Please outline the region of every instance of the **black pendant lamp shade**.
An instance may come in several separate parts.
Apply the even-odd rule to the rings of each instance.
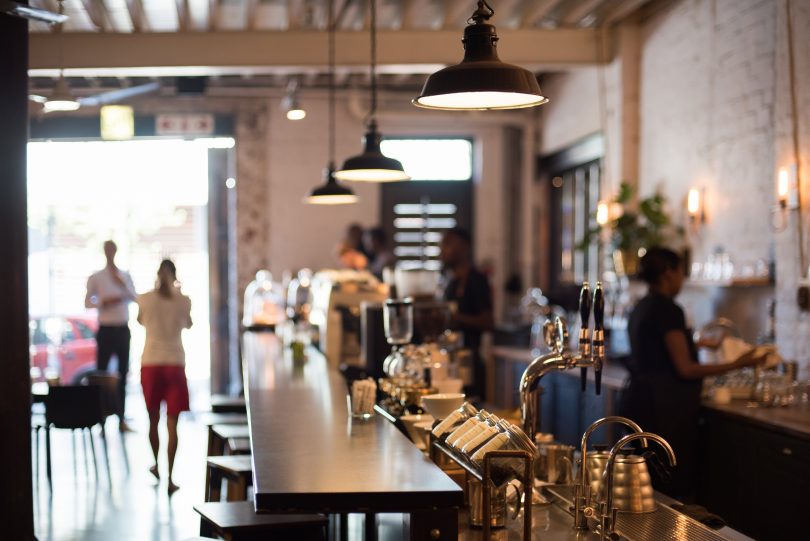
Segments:
[[[410,177],[406,174],[400,161],[386,156],[382,153],[380,146],[382,138],[376,120],[371,120],[368,124],[366,133],[363,138],[364,146],[364,153],[348,158],[344,163],[341,169],[335,173],[335,177],[341,180],[376,182],[392,182],[409,180]]]
[[[340,170],[335,173],[336,179],[359,182],[374,182],[379,183],[405,181],[411,178],[406,174],[400,161],[388,157],[383,154],[380,147],[382,137],[379,131],[376,119],[377,105],[376,64],[376,0],[370,0],[370,37],[371,51],[370,74],[371,86],[370,91],[371,105],[368,117],[367,130],[363,140],[364,148],[363,152],[346,160]]]
[[[343,186],[337,182],[334,176],[334,164],[330,163],[324,173],[325,179],[325,183],[313,189],[305,199],[305,203],[320,205],[335,205],[355,203],[358,199],[351,189]]]
[[[339,184],[335,177],[335,134],[336,130],[335,121],[335,83],[334,79],[335,63],[335,35],[334,12],[334,0],[328,0],[329,54],[329,69],[328,134],[329,160],[327,167],[324,171],[325,183],[313,189],[304,199],[305,203],[316,205],[339,205],[356,203],[358,198],[351,189]]]
[[[545,104],[549,100],[544,97],[534,74],[524,68],[502,62],[498,57],[496,47],[498,39],[495,26],[485,23],[495,13],[485,1],[479,1],[477,11],[471,16],[472,23],[465,28],[463,40],[465,54],[461,63],[441,69],[428,77],[420,96],[412,100],[413,104],[423,108],[445,110],[492,110],[525,108]]]

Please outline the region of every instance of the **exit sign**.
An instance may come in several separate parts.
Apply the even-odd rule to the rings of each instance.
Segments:
[[[213,135],[215,122],[213,114],[160,114],[156,116],[156,135]]]

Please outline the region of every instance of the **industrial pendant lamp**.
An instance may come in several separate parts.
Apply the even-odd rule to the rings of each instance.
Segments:
[[[362,153],[347,159],[340,170],[334,174],[340,180],[363,182],[393,182],[409,180],[410,178],[404,171],[402,164],[397,160],[386,156],[381,152],[380,144],[382,139],[376,119],[377,103],[376,72],[376,0],[371,0],[370,7],[371,60],[370,65],[371,91],[371,108],[369,112],[367,124],[367,131],[364,137],[364,149]]]
[[[59,22],[57,28],[59,35],[59,78],[55,87],[51,95],[45,101],[43,105],[45,112],[60,111],[73,111],[79,109],[80,103],[72,94],[64,77],[64,72],[62,56],[62,42],[63,22]],[[64,17],[64,4],[63,0],[59,0],[58,7],[58,12],[60,16]]]
[[[328,0],[329,62],[328,82],[329,88],[329,126],[328,130],[329,152],[329,162],[324,174],[326,183],[313,189],[308,196],[303,199],[305,203],[317,205],[338,205],[355,203],[358,199],[351,189],[339,184],[334,176],[335,166],[335,86],[334,78],[335,60],[334,0]]]
[[[470,18],[464,32],[463,42],[465,53],[461,63],[441,69],[428,77],[420,96],[412,100],[413,104],[421,108],[447,110],[492,110],[525,108],[545,104],[549,100],[543,96],[535,75],[526,69],[500,61],[497,54],[496,45],[498,38],[495,27],[486,22],[494,15],[494,11],[486,1],[478,1],[477,8]]]

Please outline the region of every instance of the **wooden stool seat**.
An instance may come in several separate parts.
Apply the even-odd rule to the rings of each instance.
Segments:
[[[228,438],[226,441],[225,450],[227,455],[250,455],[251,453],[250,438]]]
[[[246,413],[246,403],[244,397],[233,397],[225,395],[211,395],[211,411],[215,413]]]
[[[217,424],[209,426],[208,456],[219,456],[225,454],[240,454],[249,453],[249,429],[247,424]],[[235,448],[243,449],[242,441],[230,446],[231,440],[242,440],[247,438],[248,442],[246,450],[242,450],[238,452],[234,452]]]
[[[253,502],[211,502],[193,506],[201,517],[200,536],[219,535],[229,541],[288,540],[293,538],[297,541],[320,541],[326,538],[327,517],[320,515],[284,515],[256,514]]]
[[[200,423],[206,426],[219,425],[229,425],[233,424],[242,425],[246,425],[248,421],[246,413],[224,413],[205,412],[198,414],[197,419]]]
[[[242,501],[247,500],[247,488],[252,485],[252,457],[248,455],[237,455],[233,456],[225,456],[209,457],[207,461],[205,502],[220,501],[221,495],[221,487],[223,479],[227,480],[227,501]]]

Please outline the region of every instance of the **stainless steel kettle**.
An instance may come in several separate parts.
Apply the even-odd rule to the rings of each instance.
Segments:
[[[614,474],[613,497],[614,507],[623,512],[636,513],[645,513],[654,511],[656,507],[651,479],[644,457],[639,455],[625,454],[616,458]],[[606,495],[601,494],[605,485],[603,477],[607,463],[609,453],[604,451],[590,452],[587,457],[587,473],[592,495],[597,495],[599,500],[604,501]]]

